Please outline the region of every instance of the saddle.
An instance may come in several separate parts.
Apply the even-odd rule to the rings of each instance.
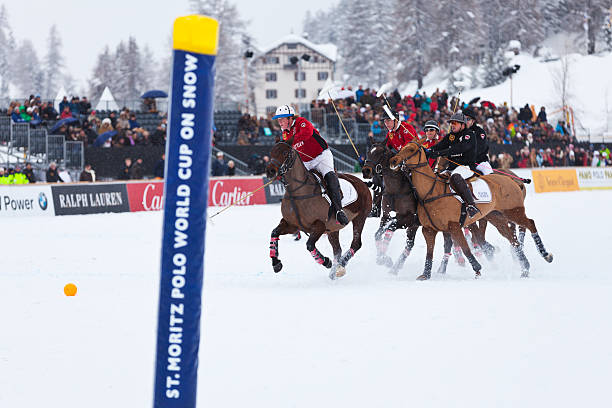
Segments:
[[[310,170],[321,189],[322,195],[329,201],[328,189],[327,184],[324,178],[318,170]],[[343,193],[341,190],[340,195],[341,193],[341,198],[343,198]],[[339,176],[339,181],[342,180]]]
[[[355,188],[352,183],[345,179],[341,176],[339,176],[339,180],[341,200],[342,206],[343,208],[351,204],[357,200],[358,196],[357,190]],[[313,174],[321,189],[321,196],[326,199],[331,206],[331,200],[329,196],[328,191],[327,185],[324,179],[318,171],[312,169],[311,173]]]

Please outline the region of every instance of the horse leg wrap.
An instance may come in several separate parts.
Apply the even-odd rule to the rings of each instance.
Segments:
[[[417,276],[417,280],[427,280],[431,278],[431,274],[432,264],[433,264],[432,259],[426,259],[423,274],[418,277]]]
[[[483,254],[483,252],[481,248],[478,244],[474,244],[473,247],[474,255],[475,253],[476,257],[481,258]]]
[[[330,268],[331,267],[331,263],[330,259],[324,256],[320,253],[318,249],[315,248],[310,252],[314,259],[317,263],[326,267],[326,268]]]
[[[453,247],[452,251],[457,263],[461,266],[464,266],[465,264],[465,260],[460,246],[458,245],[453,245]]]
[[[386,254],[390,241],[393,235],[393,231],[391,229],[387,229],[384,234],[381,240],[376,241],[377,250],[378,252],[378,256],[382,256],[382,255]]]
[[[443,274],[447,273],[446,272],[447,267],[449,259],[451,255],[451,253],[444,253],[442,261],[438,269],[438,273]]]
[[[538,233],[536,232],[537,233],[532,233],[532,236],[539,252],[540,252],[541,256],[545,258],[549,255],[547,251],[545,249],[541,239]]]
[[[480,275],[480,271],[482,267],[473,254],[468,254],[470,255],[466,255],[473,269],[476,273],[478,275]]]
[[[345,267],[349,260],[354,256],[355,252],[351,247],[350,249],[345,252],[340,259],[339,258],[338,264],[344,267]]]
[[[278,245],[279,237],[277,236],[272,236],[270,242],[270,257],[273,258],[278,258],[279,253],[278,249]]]
[[[526,231],[522,229],[519,229],[519,234],[518,238],[521,248],[523,247],[524,243],[525,235]]]
[[[527,277],[529,273],[530,265],[530,264],[521,247],[517,245],[514,249],[517,258],[520,264],[523,277]]]

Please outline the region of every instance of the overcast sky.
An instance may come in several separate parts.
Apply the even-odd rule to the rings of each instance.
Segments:
[[[41,59],[44,55],[49,28],[56,23],[63,42],[63,51],[69,70],[81,86],[90,76],[98,54],[106,44],[114,48],[119,41],[133,35],[141,45],[148,44],[158,57],[164,52],[174,19],[179,16],[189,14],[188,0],[163,1],[159,0],[30,0],[25,2],[7,1],[2,2],[8,11],[11,26],[18,41],[27,38],[32,40]],[[233,0],[238,7],[242,18],[250,21],[249,30],[261,48],[276,39],[292,32],[300,34],[305,11],[327,10],[337,0],[312,0],[301,2],[281,2],[269,0]]]

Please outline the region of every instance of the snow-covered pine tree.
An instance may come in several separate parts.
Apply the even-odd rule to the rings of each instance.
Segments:
[[[89,92],[88,92],[90,100],[97,100],[101,95],[106,85],[114,89],[115,78],[114,57],[107,44],[102,52],[98,55],[96,64],[94,67],[91,79],[89,81]]]
[[[432,20],[424,0],[396,0],[394,6],[394,16],[397,23],[395,26],[393,35],[395,40],[392,48],[395,71],[395,77],[399,83],[416,80],[418,89],[423,86],[423,79],[425,75],[429,70],[429,56],[427,42],[432,36],[436,34],[428,22]]]
[[[609,0],[560,0],[558,8],[558,13],[564,28],[575,32],[584,31],[586,38],[586,50],[587,54],[593,54],[596,50],[596,42],[597,36],[600,32],[599,25],[607,13],[610,6]]]
[[[134,37],[130,36],[127,43],[127,51],[125,60],[127,67],[127,87],[126,91],[127,95],[127,99],[138,100],[144,88],[144,79],[141,52],[136,40]]]
[[[393,74],[392,49],[395,41],[392,35],[395,21],[392,11],[393,4],[391,0],[374,0],[370,2],[350,2],[345,6],[343,5],[341,24],[350,34],[344,35],[340,43],[340,50],[342,57],[342,66],[344,74],[348,75],[349,82],[353,84],[361,83],[375,86],[390,80]]]
[[[10,21],[8,13],[4,4],[0,5],[0,98],[9,98],[9,85],[14,68],[14,64],[12,62],[16,46],[13,33],[10,25]]]
[[[113,71],[113,79],[112,86],[109,86],[111,92],[119,105],[121,105],[125,100],[129,98],[128,86],[129,78],[129,67],[126,44],[122,41],[120,41],[115,50],[114,66]]]
[[[28,95],[38,93],[40,93],[44,85],[42,80],[44,77],[40,62],[31,40],[25,38],[16,50],[13,64],[20,68],[14,72],[13,82],[19,89],[19,95]]]
[[[190,8],[193,12],[210,16],[219,21],[219,28],[218,53],[216,59],[215,92],[215,103],[234,103],[242,100],[243,78],[243,62],[239,42],[247,24],[241,17],[236,5],[227,0],[189,0]]]
[[[144,92],[151,89],[160,89],[165,90],[158,86],[156,75],[156,70],[157,64],[153,53],[149,46],[145,45],[142,50],[141,55],[141,81],[142,91]]]
[[[603,35],[605,47],[606,51],[612,51],[612,7],[604,18],[604,23],[602,27],[603,31]]]
[[[312,42],[318,44],[327,43],[338,44],[341,35],[336,20],[340,12],[338,7],[332,7],[329,11],[319,10],[313,14],[309,11],[306,14],[303,23],[302,33],[307,34],[307,39]]]
[[[60,83],[63,77],[64,63],[64,58],[61,51],[62,43],[56,24],[51,26],[47,40],[47,53],[44,59],[43,69],[45,74],[45,86],[42,94],[47,97],[54,97],[56,92],[62,84]]]

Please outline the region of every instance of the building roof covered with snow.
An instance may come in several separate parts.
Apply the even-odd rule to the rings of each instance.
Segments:
[[[290,34],[279,39],[268,45],[259,51],[258,55],[266,54],[280,47],[285,44],[300,44],[309,49],[327,58],[333,62],[336,62],[337,56],[337,46],[333,44],[315,44],[300,36],[294,34]]]

